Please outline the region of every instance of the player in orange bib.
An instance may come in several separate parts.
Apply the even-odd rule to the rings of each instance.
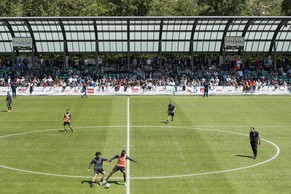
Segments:
[[[74,131],[70,123],[72,117],[70,113],[70,111],[68,108],[66,112],[64,115],[64,123],[63,124],[64,128],[64,132],[67,132],[66,126],[67,124],[73,133]]]
[[[135,163],[137,163],[136,161],[132,159],[128,156],[126,154],[125,150],[122,150],[121,154],[118,154],[114,156],[109,160],[110,162],[115,159],[118,159],[117,163],[108,176],[104,182],[103,180],[103,184],[105,184],[108,179],[117,171],[121,171],[123,173],[124,183],[125,187],[126,185],[126,164],[127,160],[129,160]]]

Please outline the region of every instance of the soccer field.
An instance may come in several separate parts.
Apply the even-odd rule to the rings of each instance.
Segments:
[[[291,193],[291,170],[290,166],[291,156],[290,110],[291,104],[290,96],[212,96],[205,98],[198,96],[91,96],[84,98],[77,96],[20,96],[13,100],[13,112],[6,113],[5,98],[1,96],[0,137],[1,156],[0,161],[0,192],[4,194],[33,194],[37,193],[46,194],[56,194],[60,193],[81,194],[102,193],[113,194],[158,194],[162,193],[173,194],[181,193],[186,194],[260,194]],[[89,185],[93,175],[93,167],[88,173],[87,168],[96,151],[101,151],[103,157],[110,158],[120,153],[124,148],[137,163],[129,162],[128,169],[129,185],[125,188],[121,172],[116,172],[108,181],[111,185],[109,189],[96,185],[92,189]],[[251,158],[252,154],[248,135],[250,126],[255,127],[259,132],[263,142],[258,149],[258,156],[255,160]],[[63,133],[63,116],[67,108],[71,109],[72,119],[71,123],[75,132]],[[175,103],[176,111],[173,123],[165,124],[167,107],[171,99]],[[104,161],[104,169],[108,175],[118,160],[114,160],[110,163]],[[99,181],[100,176],[95,180]]]

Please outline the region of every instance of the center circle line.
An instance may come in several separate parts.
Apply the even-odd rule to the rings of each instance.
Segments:
[[[272,157],[264,161],[248,166],[241,167],[216,171],[196,173],[186,174],[175,175],[161,176],[141,176],[131,177],[132,180],[137,180],[160,179],[164,179],[179,178],[196,176],[216,174],[242,170],[255,167],[269,162],[275,159],[280,153],[280,148],[274,143],[266,139],[262,138],[261,139],[263,140],[274,146],[277,150],[275,155]],[[178,128],[193,129],[205,131],[210,131],[223,133],[227,133],[245,136],[249,136],[248,135],[241,133],[230,131],[219,130],[213,129],[207,129],[207,127],[212,128],[220,128],[224,127],[224,126],[214,127],[216,126],[197,126],[193,127],[185,126],[131,126],[131,128],[150,128],[148,127],[155,128]],[[86,176],[68,175],[48,173],[43,172],[39,172],[14,168],[8,166],[2,165],[0,165],[0,169],[1,168],[27,173],[43,175],[59,177],[74,178],[91,178],[91,176]],[[0,139],[15,136],[28,134],[35,133],[51,131],[60,130],[60,128],[56,129],[49,129],[33,131],[24,132],[0,136]],[[100,128],[122,128],[122,127],[126,128],[128,126],[85,126],[79,128],[81,129]],[[118,179],[122,179],[122,177],[115,177]],[[226,129],[226,127],[230,127],[229,126],[225,126]]]

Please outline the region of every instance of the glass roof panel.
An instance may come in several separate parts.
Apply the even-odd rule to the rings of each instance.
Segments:
[[[15,37],[30,37],[32,36],[28,33],[22,32],[24,33],[16,32],[15,33]]]
[[[127,45],[129,40],[130,48],[130,52],[159,52],[159,40],[162,44],[161,52],[182,52],[189,53],[190,42],[193,41],[193,52],[220,52],[220,48],[224,32],[226,29],[226,36],[242,36],[245,30],[245,50],[249,52],[268,52],[271,45],[272,38],[276,38],[275,44],[277,47],[276,52],[288,52],[290,48],[291,36],[291,26],[290,17],[186,17],[90,17],[63,17],[55,18],[51,17],[43,18],[0,18],[0,34],[1,48],[0,52],[4,53],[11,48],[12,37],[31,37],[29,25],[30,25],[37,48],[37,52],[63,52],[64,40],[68,41],[67,46],[69,52],[88,52],[92,53],[96,52],[96,43],[98,43],[99,52],[127,52]],[[63,24],[64,31],[63,33],[61,24]],[[278,29],[278,24],[283,26]],[[95,33],[94,23],[97,29]],[[278,35],[276,36],[276,30],[278,30]],[[229,23],[228,29],[225,27]],[[192,34],[194,38],[191,40]],[[193,26],[195,27],[192,33]]]
[[[193,51],[195,52],[199,52],[203,51],[203,42],[195,42],[193,45]]]
[[[281,51],[284,50],[284,42],[280,41],[276,42],[276,49],[277,51]]]
[[[7,41],[12,39],[11,34],[9,33],[1,33],[0,31],[0,37],[2,41]]]
[[[8,29],[3,22],[0,22],[0,32],[4,32],[9,31]]]
[[[4,42],[0,42],[0,52],[7,52],[5,43]]]

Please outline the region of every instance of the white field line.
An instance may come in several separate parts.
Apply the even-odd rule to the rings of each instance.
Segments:
[[[130,102],[128,97],[127,99],[127,150],[126,154],[130,156]],[[126,189],[126,194],[130,194],[130,161],[127,162],[126,173],[127,186]]]
[[[197,173],[187,174],[174,175],[164,176],[150,176],[128,177],[133,180],[139,180],[158,179],[162,179],[179,178],[197,176],[204,175],[208,175],[222,173],[235,171],[242,170],[262,165],[271,161],[275,159],[280,153],[280,148],[274,143],[266,139],[260,138],[265,142],[267,142],[275,147],[277,151],[275,155],[269,159],[265,160],[265,161],[248,166],[236,168],[217,171]],[[211,126],[201,126],[197,127],[181,126],[165,126],[171,128],[184,128],[209,131],[224,133],[228,133],[245,136],[248,136],[248,134],[239,133],[237,132],[217,130],[215,129],[206,129],[209,128],[226,128],[231,127],[233,128],[238,126],[216,126],[217,127]],[[1,168],[27,173],[43,175],[60,177],[73,178],[91,178],[91,176],[84,176],[66,175],[49,173],[32,171],[9,167],[4,165],[0,165],[0,169]],[[8,135],[0,136],[0,139],[19,135],[23,135],[28,134],[40,132],[55,131],[62,129],[45,129],[47,130],[42,130],[25,132],[13,134]],[[82,127],[83,129],[104,128],[118,128],[127,127],[128,133],[127,135],[129,138],[130,127],[128,123],[128,126],[88,126]],[[130,126],[136,128],[162,128],[163,126]],[[130,150],[130,143],[128,137],[127,142],[127,154]],[[290,127],[288,126],[267,126],[272,128],[277,127]],[[115,177],[118,179],[122,179],[122,177]],[[248,126],[240,126],[238,127],[250,127]],[[129,119],[128,122],[129,123]]]

